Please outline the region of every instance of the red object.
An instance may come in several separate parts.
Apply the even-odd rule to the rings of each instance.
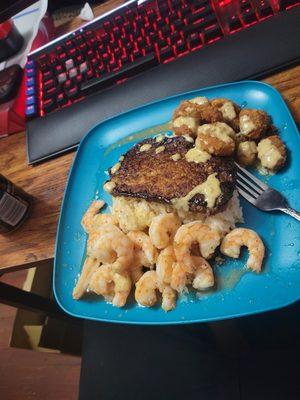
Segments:
[[[1,23],[0,24],[0,40],[3,39],[5,39],[11,31],[13,26],[13,23],[11,19]]]
[[[0,105],[0,137],[19,132],[25,129],[25,88],[26,78],[24,74],[22,81],[17,97],[13,100],[7,103]],[[42,46],[54,38],[54,26],[52,18],[47,13],[40,23],[39,29],[37,35],[34,40],[31,49],[31,51]],[[8,20],[0,25],[0,39],[7,36],[12,26],[12,21]]]

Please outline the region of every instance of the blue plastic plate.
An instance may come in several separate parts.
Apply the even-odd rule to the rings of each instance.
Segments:
[[[166,122],[170,120],[174,110],[182,100],[198,96],[206,96],[210,98],[223,97],[228,98],[244,107],[264,109],[270,115],[288,149],[288,165],[279,173],[270,177],[260,176],[261,179],[280,191],[289,199],[291,206],[300,210],[300,143],[298,130],[286,105],[279,93],[272,87],[261,82],[247,81],[212,87],[179,95],[138,108],[101,123],[90,131],[81,142],[68,180],[60,217],[57,237],[54,276],[54,292],[59,305],[68,313],[74,316],[102,321],[141,324],[177,324],[216,320],[267,311],[288,305],[299,299],[300,287],[300,223],[288,216],[278,213],[263,213],[241,199],[241,203],[244,211],[245,226],[253,229],[260,234],[266,246],[266,256],[262,274],[257,274],[245,270],[246,250],[239,260],[228,259],[224,264],[215,267],[217,290],[199,295],[191,293],[178,299],[176,310],[166,313],[158,305],[153,308],[142,308],[132,301],[125,307],[119,310],[99,297],[88,298],[77,301],[72,299],[72,291],[81,269],[86,247],[86,235],[80,224],[81,218],[93,199],[100,198],[110,203],[110,196],[102,190],[102,185],[107,179],[107,170],[118,161],[119,157],[135,143],[147,136],[166,131]]]

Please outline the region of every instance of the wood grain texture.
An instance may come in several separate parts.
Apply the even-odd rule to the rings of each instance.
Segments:
[[[27,165],[24,132],[0,140],[0,169],[2,173],[29,193],[34,196],[35,202],[31,216],[25,224],[18,231],[7,236],[0,236],[0,271],[5,272],[12,270],[29,267],[45,260],[53,258],[55,237],[61,202],[69,169],[74,156],[74,152],[54,159],[33,167]],[[297,123],[300,124],[300,65],[271,76],[264,80],[280,91],[288,105]],[[98,15],[122,3],[120,0],[113,0],[94,8],[95,15]],[[70,23],[64,26],[64,33],[81,25],[82,21],[77,18]]]

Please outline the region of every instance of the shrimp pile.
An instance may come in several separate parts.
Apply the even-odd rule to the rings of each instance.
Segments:
[[[186,291],[191,287],[198,292],[215,287],[214,271],[209,261],[215,254],[218,246],[223,254],[236,259],[239,255],[241,246],[247,246],[250,254],[246,267],[260,273],[264,256],[264,246],[262,240],[255,232],[245,228],[235,228],[227,234],[201,221],[194,221],[184,224],[175,213],[167,212],[154,216],[149,226],[143,230],[122,231],[115,215],[99,213],[104,205],[104,201],[98,200],[91,204],[82,219],[82,225],[88,235],[86,256],[80,276],[73,292],[73,298],[77,300],[81,298],[88,292],[92,292],[102,297],[116,307],[123,307],[126,303],[133,287],[136,302],[140,305],[146,307],[151,307],[160,301],[163,310],[170,311],[175,308],[178,295]]]
[[[172,121],[174,134],[187,136],[191,139],[195,141],[195,148],[206,153],[208,158],[213,155],[216,156],[233,156],[243,166],[255,166],[266,173],[271,172],[275,172],[284,166],[286,161],[286,149],[284,144],[279,136],[277,129],[271,124],[271,120],[269,116],[265,111],[256,109],[242,109],[236,104],[229,99],[221,98],[210,100],[204,97],[200,98],[184,100],[174,112]]]

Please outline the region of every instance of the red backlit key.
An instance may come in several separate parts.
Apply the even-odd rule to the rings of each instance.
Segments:
[[[246,24],[250,24],[257,21],[257,18],[254,10],[248,9],[246,9],[241,15],[243,20]]]
[[[164,48],[160,49],[159,54],[161,64],[163,62],[169,61],[173,59],[174,59],[174,54],[173,50],[171,46],[165,46]]]
[[[55,103],[53,98],[52,98],[45,100],[43,103],[43,109],[45,112],[49,112],[53,110],[55,107]]]
[[[53,73],[54,72],[47,70],[49,71],[44,71],[42,76],[44,77],[42,78],[44,82],[50,79],[51,77],[52,79]]]
[[[187,37],[187,42],[188,42],[191,49],[194,49],[200,46],[202,46],[202,41],[200,35],[197,33],[193,33]]]
[[[222,37],[222,32],[219,26],[216,25],[205,29],[203,33],[203,38],[205,43],[207,43],[213,40],[214,40],[218,39]]]
[[[67,97],[72,98],[74,98],[78,93],[78,89],[75,85],[75,87],[71,87],[71,88],[66,90],[66,93]]]
[[[58,105],[62,105],[67,103],[67,99],[63,93],[60,93],[57,95],[57,99],[56,100]]]
[[[43,99],[47,99],[53,97],[56,92],[57,92],[58,88],[57,87],[53,87],[47,90],[45,90],[45,92],[43,94]]]
[[[50,79],[46,81],[45,81],[43,85],[44,89],[48,89],[54,86],[55,85],[55,81],[54,79]]]
[[[64,72],[60,74],[59,74],[57,78],[58,79],[58,83],[62,84],[63,83],[67,80],[67,76],[65,72]]]

